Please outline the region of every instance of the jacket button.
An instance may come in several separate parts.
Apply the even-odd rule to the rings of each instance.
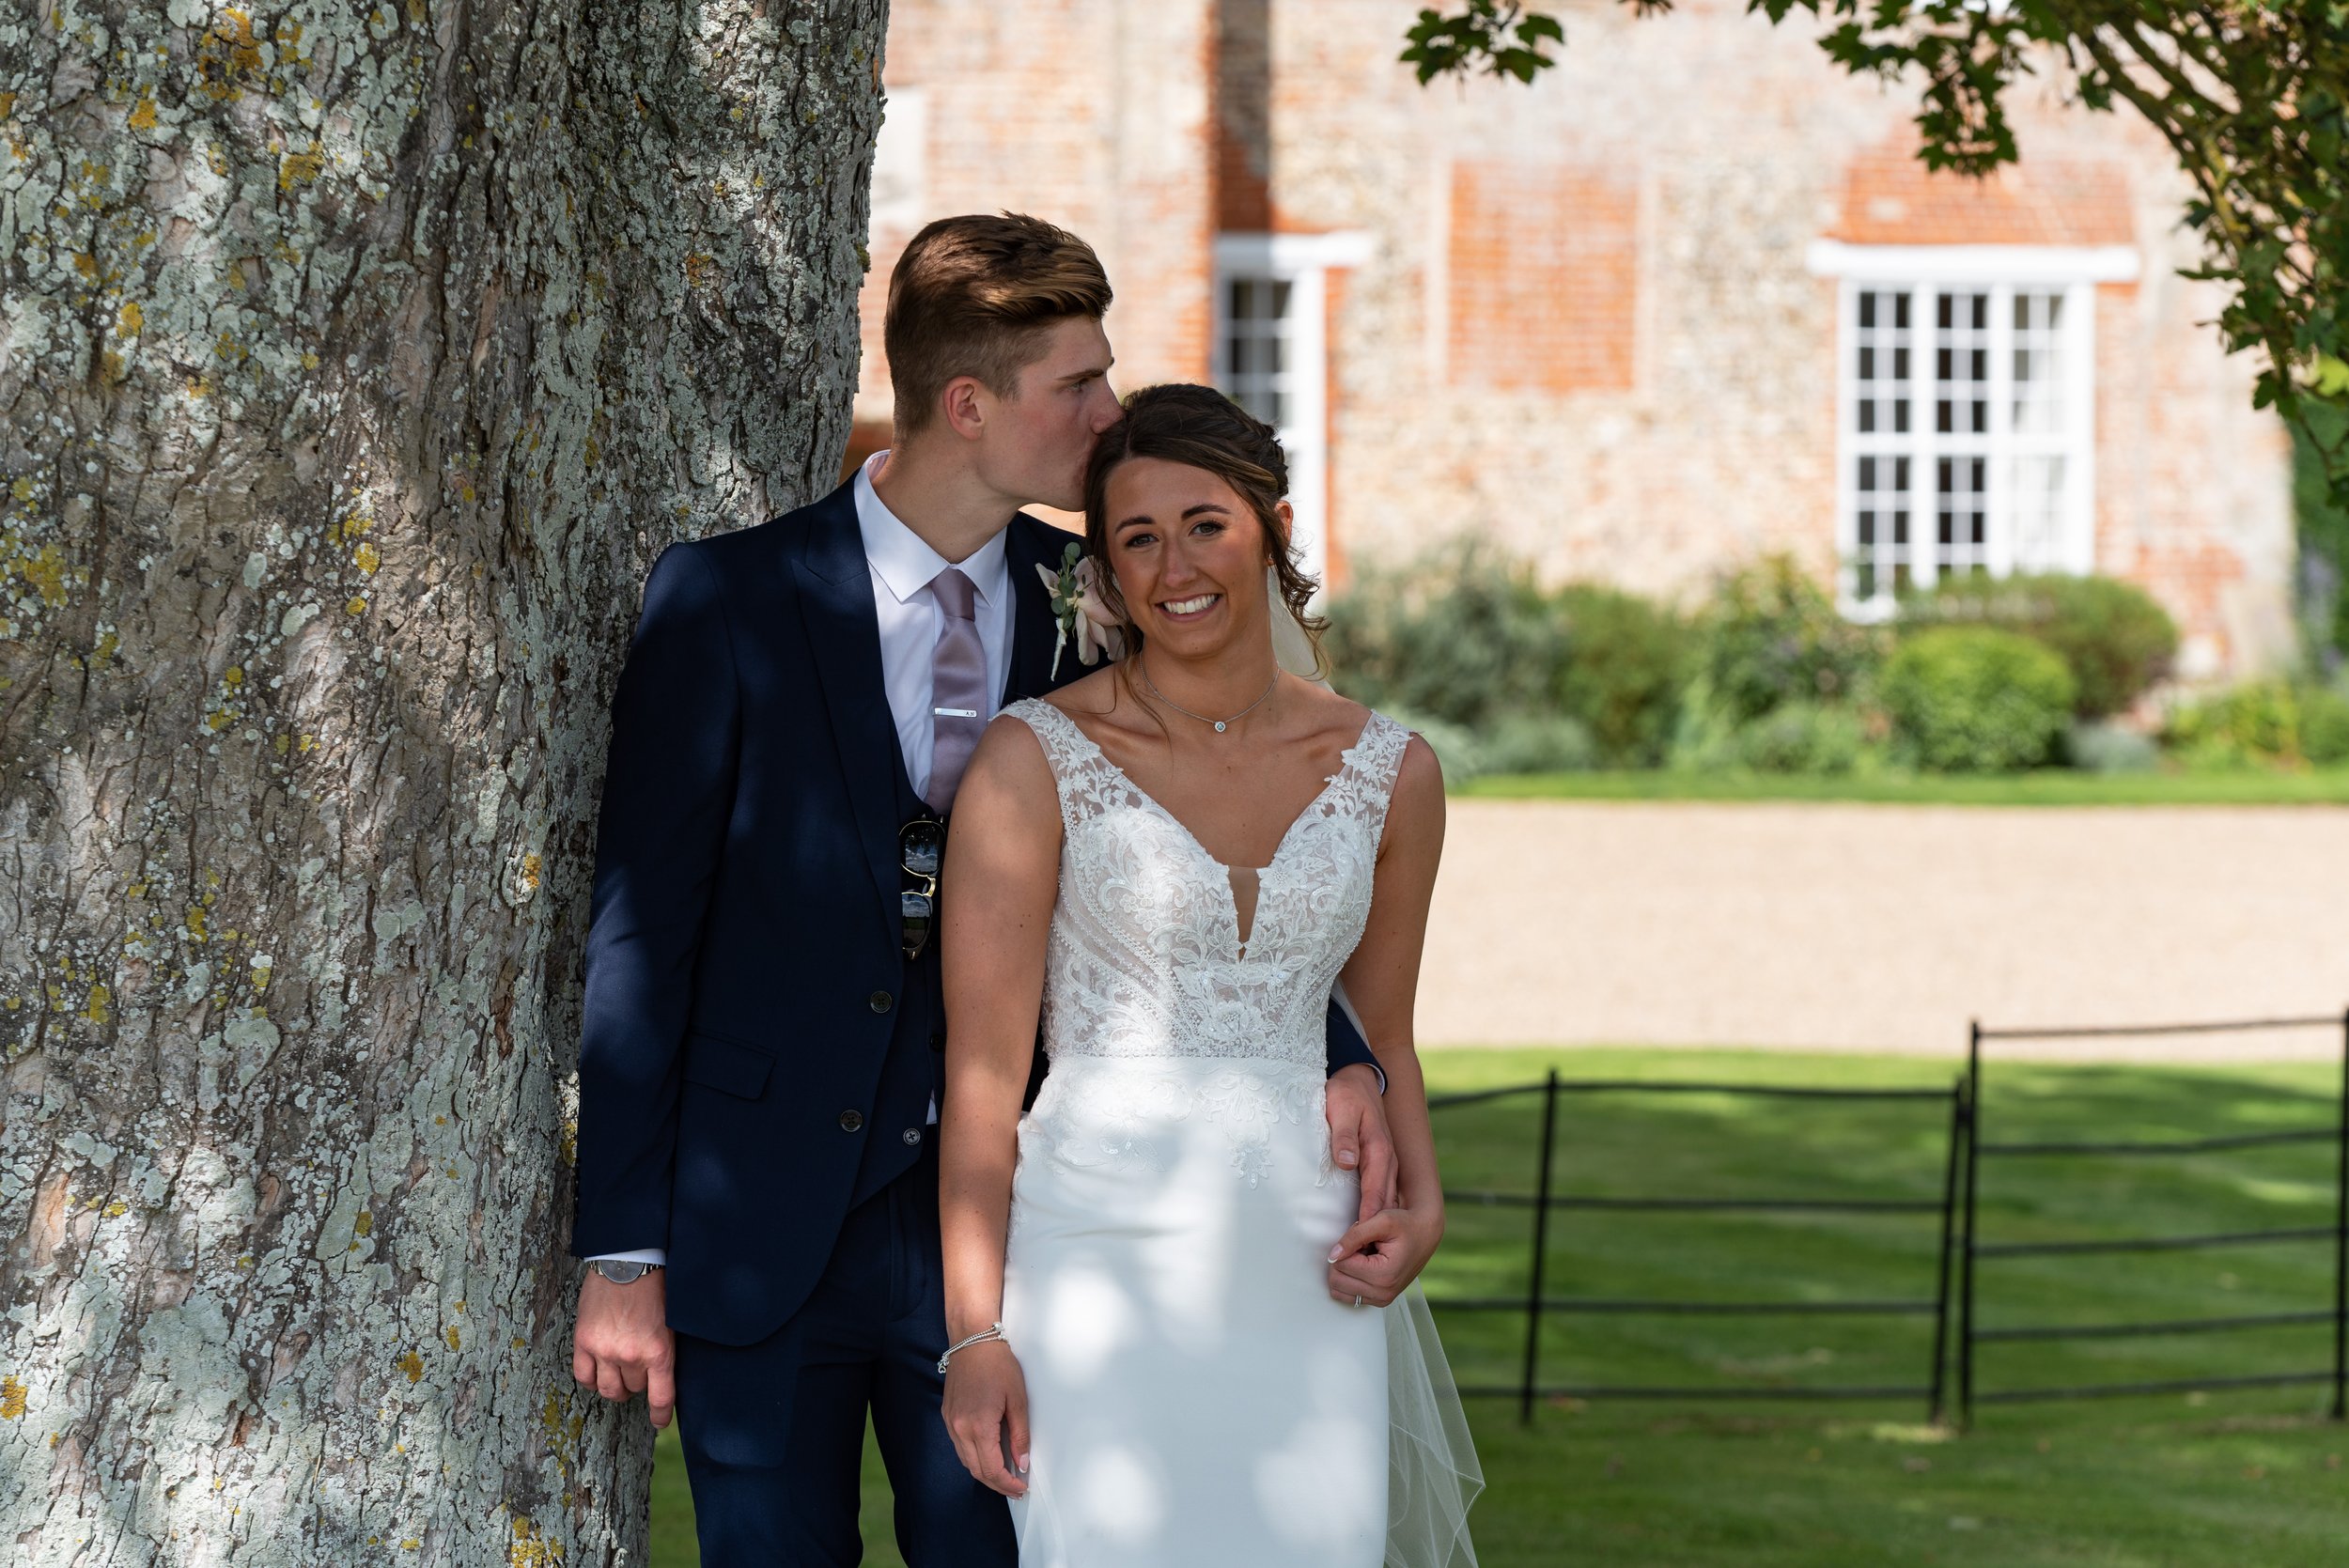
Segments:
[[[892,994],[885,990],[875,990],[868,999],[871,1010],[877,1014],[887,1014],[894,1003]]]
[[[838,1125],[843,1131],[853,1133],[860,1130],[863,1125],[864,1117],[857,1110],[852,1109],[842,1111],[838,1119]]]
[[[909,1146],[918,1146],[922,1141],[922,1131],[917,1128],[907,1128],[902,1134],[902,1141]]]

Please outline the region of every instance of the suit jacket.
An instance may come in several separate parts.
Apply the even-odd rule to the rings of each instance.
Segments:
[[[679,1332],[738,1345],[766,1338],[799,1310],[825,1266],[858,1184],[868,1139],[921,1138],[874,1118],[886,1065],[926,1062],[945,1032],[937,990],[900,952],[898,834],[909,788],[883,686],[877,613],[850,484],[762,525],[671,547],[655,565],[614,701],[586,948],[572,1252],[580,1256],[665,1247],[669,1324]],[[1005,701],[1042,694],[1084,671],[1071,656],[1050,674],[1055,629],[1037,564],[1056,565],[1068,536],[1021,513],[1008,525],[1007,558],[1017,601]],[[1356,1030],[1331,1007],[1331,1067],[1375,1061]]]

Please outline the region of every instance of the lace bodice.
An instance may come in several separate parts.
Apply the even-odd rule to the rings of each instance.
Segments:
[[[1229,873],[1170,812],[1134,784],[1064,711],[1033,698],[1006,707],[1036,733],[1055,779],[1064,831],[1058,899],[1050,924],[1043,1023],[1048,1055],[1127,1058],[1206,1057],[1267,1059],[1321,1067],[1326,1059],[1326,1011],[1331,987],[1362,934],[1370,908],[1376,860],[1392,790],[1410,732],[1376,712],[1322,790],[1285,830],[1269,864],[1259,871],[1255,913],[1243,948]]]

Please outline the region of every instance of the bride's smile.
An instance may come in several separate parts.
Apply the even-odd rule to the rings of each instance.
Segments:
[[[1147,648],[1152,678],[1164,684],[1173,702],[1209,712],[1235,712],[1258,695],[1271,673],[1267,566],[1276,546],[1252,507],[1224,477],[1202,467],[1156,457],[1127,460],[1110,475],[1103,499],[1109,520],[1109,558],[1118,597]]]

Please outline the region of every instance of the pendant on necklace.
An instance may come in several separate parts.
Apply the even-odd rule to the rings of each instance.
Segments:
[[[1216,733],[1224,733],[1226,728],[1226,722],[1216,722],[1213,726]]]

